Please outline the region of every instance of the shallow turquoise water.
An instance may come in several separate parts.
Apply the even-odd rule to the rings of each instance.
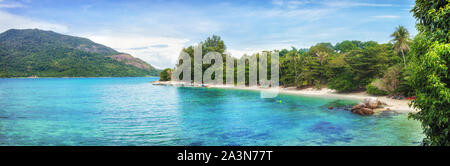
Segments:
[[[419,122],[407,119],[407,115],[402,114],[386,113],[376,116],[364,117],[352,114],[340,108],[328,111],[329,106],[337,107],[357,102],[344,100],[312,98],[290,95],[280,95],[274,99],[261,99],[259,93],[253,91],[195,88],[181,88],[161,86],[154,86],[149,83],[159,78],[46,78],[44,79],[0,79],[0,145],[237,145],[394,145],[420,145],[423,135]]]

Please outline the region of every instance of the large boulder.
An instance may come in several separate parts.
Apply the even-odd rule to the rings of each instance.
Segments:
[[[362,104],[359,104],[352,107],[351,111],[353,112],[354,110],[358,110],[365,107],[366,106],[363,102]]]
[[[365,116],[366,115],[373,115],[374,113],[375,112],[371,109],[369,108],[360,108],[362,109],[357,109],[351,112],[353,113]]]
[[[374,113],[373,109],[375,109],[381,107],[382,107],[382,103],[376,98],[366,98],[363,103],[358,104],[352,107],[351,112],[356,114],[363,115],[373,115]]]
[[[376,98],[367,98],[365,99],[364,100],[364,104],[365,104],[367,108],[375,109],[378,108],[379,105],[381,105],[381,102]]]
[[[374,113],[374,111],[372,109],[368,108],[363,108],[359,110],[361,111],[359,112],[363,113],[360,115],[373,115]]]
[[[363,115],[372,115],[375,113],[374,110],[374,109],[381,108],[386,104],[380,101],[376,98],[366,98],[363,103],[358,104],[350,108],[351,112],[356,114]]]

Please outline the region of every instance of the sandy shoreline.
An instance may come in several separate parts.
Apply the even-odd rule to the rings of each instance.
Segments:
[[[352,93],[338,93],[334,90],[326,88],[318,89],[309,88],[303,89],[285,88],[269,89],[258,87],[241,87],[221,85],[207,85],[207,88],[235,89],[245,90],[266,91],[270,91],[277,90],[281,93],[286,94],[291,94],[312,97],[327,98],[348,99],[353,100],[362,101],[367,98],[376,98],[387,105],[383,109],[379,109],[373,110],[377,113],[388,110],[394,111],[398,113],[415,113],[419,111],[409,107],[410,101],[406,100],[401,100],[391,99],[384,96],[373,96],[368,94],[364,92]],[[181,86],[185,84],[181,82],[167,81],[155,81],[151,84],[158,85]],[[191,87],[201,87],[201,85],[194,85]]]

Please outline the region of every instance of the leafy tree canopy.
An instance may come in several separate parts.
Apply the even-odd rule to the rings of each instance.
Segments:
[[[450,146],[450,129],[449,125],[450,111],[450,98],[449,75],[450,37],[449,29],[450,19],[450,6],[448,0],[436,0],[432,1],[426,0],[416,0],[416,4],[412,11],[417,20],[417,26],[419,33],[415,39],[412,46],[412,62],[408,69],[410,73],[408,81],[415,90],[417,98],[412,104],[413,107],[422,110],[416,114],[411,114],[411,117],[422,122],[425,134],[424,145],[429,145]]]

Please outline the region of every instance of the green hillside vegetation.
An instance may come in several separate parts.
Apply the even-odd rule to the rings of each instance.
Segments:
[[[35,29],[19,30],[12,29],[0,34],[0,77],[27,77],[31,76],[46,77],[113,77],[156,76],[161,72],[146,63],[136,58],[133,58],[140,64],[128,64],[120,60],[111,58],[120,53],[111,48],[95,43],[85,38],[63,35],[50,31],[44,31]]]

